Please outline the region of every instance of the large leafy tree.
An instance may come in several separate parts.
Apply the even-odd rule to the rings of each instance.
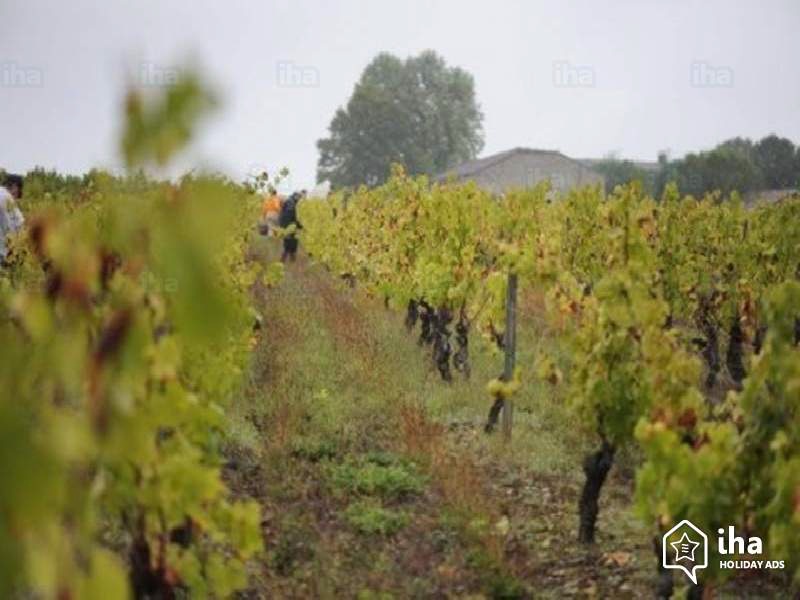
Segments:
[[[346,107],[337,109],[329,128],[329,136],[318,141],[319,156],[317,177],[319,181],[328,179],[336,187],[362,184],[375,185],[385,181],[393,162],[401,163],[412,174],[433,174],[441,172],[460,162],[474,158],[483,146],[482,114],[475,98],[473,76],[460,68],[447,66],[444,60],[433,51],[426,51],[417,56],[403,60],[387,53],[381,53],[366,67]]]

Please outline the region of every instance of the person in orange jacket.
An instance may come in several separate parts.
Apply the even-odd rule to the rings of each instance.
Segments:
[[[261,235],[268,235],[271,229],[277,225],[278,217],[280,213],[282,202],[280,196],[276,193],[265,196],[262,206],[262,217],[260,227]]]

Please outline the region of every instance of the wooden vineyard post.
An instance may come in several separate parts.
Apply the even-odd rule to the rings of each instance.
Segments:
[[[516,273],[509,273],[508,278],[506,301],[506,323],[504,344],[505,350],[504,381],[508,382],[512,381],[514,376],[516,345],[516,320],[517,286],[518,281]],[[513,398],[509,397],[504,400],[502,415],[502,427],[504,439],[510,442],[513,420]]]

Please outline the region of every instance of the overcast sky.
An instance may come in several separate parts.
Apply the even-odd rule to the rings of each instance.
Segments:
[[[477,97],[484,111],[485,155],[517,146],[557,149],[572,157],[600,157],[612,152],[637,159],[654,159],[661,148],[679,156],[736,135],[759,137],[773,132],[800,141],[800,0],[643,0],[455,1],[151,0],[0,0],[0,167],[20,172],[38,165],[79,173],[93,166],[115,166],[119,162],[116,142],[126,73],[152,85],[169,80],[187,59],[198,63],[225,101],[183,164],[202,162],[238,176],[258,167],[290,167],[293,186],[309,186],[315,179],[316,140],[324,135],[336,108],[345,104],[363,68],[381,50],[404,57],[430,48],[474,75]]]

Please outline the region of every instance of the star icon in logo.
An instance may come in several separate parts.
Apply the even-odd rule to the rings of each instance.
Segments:
[[[683,559],[687,559],[694,562],[694,554],[695,550],[700,544],[694,541],[684,532],[682,537],[677,541],[670,544],[676,550],[676,562]]]

